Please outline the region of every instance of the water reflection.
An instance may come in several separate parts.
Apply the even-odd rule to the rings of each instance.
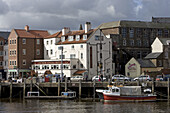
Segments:
[[[32,112],[41,113],[39,112],[48,113],[72,113],[161,113],[166,113],[170,112],[170,107],[169,109],[170,104],[167,102],[143,102],[135,103],[131,102],[127,103],[113,103],[105,104],[102,102],[83,101],[75,100],[27,100],[15,99],[11,100],[7,99],[1,99],[0,102],[0,112],[10,112],[15,113]]]

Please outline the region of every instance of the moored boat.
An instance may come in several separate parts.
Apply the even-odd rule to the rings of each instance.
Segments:
[[[121,102],[136,101],[156,101],[156,95],[155,95],[151,93],[147,94],[149,93],[146,94],[142,93],[141,88],[141,86],[125,86],[121,87],[112,86],[112,87],[108,89],[110,90],[107,90],[103,91],[103,95],[105,103],[106,102]]]

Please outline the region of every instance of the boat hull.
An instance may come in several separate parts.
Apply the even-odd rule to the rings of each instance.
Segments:
[[[148,96],[149,95],[137,96],[121,96],[109,95],[103,94],[104,98],[104,101],[107,102],[112,102],[110,101],[115,102],[113,101],[117,102],[121,102],[136,101],[143,101],[141,102],[150,101],[156,101],[156,95],[152,95]]]

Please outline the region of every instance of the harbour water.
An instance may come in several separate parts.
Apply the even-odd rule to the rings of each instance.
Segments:
[[[139,102],[119,103],[114,103],[106,104],[102,102],[98,102],[78,100],[29,100],[15,99],[9,100],[11,99],[0,99],[0,113],[170,113],[170,106],[169,102]]]

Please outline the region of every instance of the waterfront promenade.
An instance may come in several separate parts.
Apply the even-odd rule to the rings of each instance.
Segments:
[[[111,82],[110,80],[101,82],[97,81],[70,81],[66,80],[63,82],[59,81],[55,83],[49,82],[45,82],[41,83],[35,79],[30,80],[24,79],[22,83],[10,82],[1,82],[0,85],[0,97],[7,97],[14,98],[18,96],[19,97],[24,98],[27,94],[27,92],[32,91],[39,91],[40,93],[40,95],[56,96],[60,96],[61,92],[64,91],[73,90],[71,91],[76,91],[77,95],[77,97],[81,98],[85,97],[92,98],[96,98],[96,94],[95,90],[98,89],[106,89],[109,84],[115,85],[134,86],[142,86],[142,88],[151,88],[152,90],[152,92],[159,92],[159,94],[169,99],[169,95],[170,88],[169,81],[139,81],[123,81]]]

